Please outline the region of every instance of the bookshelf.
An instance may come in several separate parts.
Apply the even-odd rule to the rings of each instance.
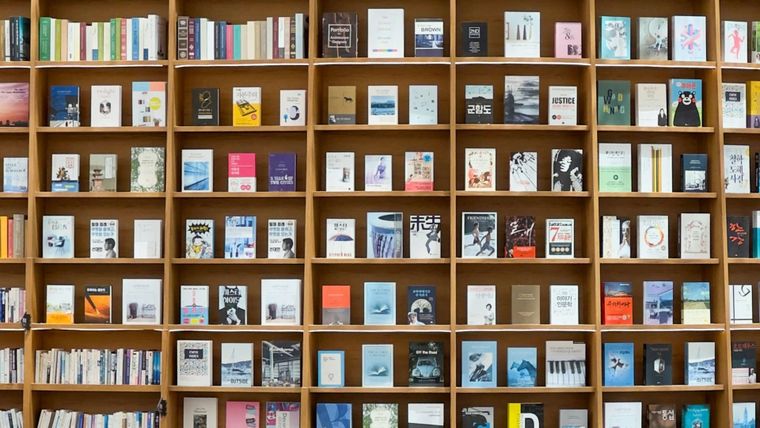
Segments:
[[[502,11],[526,8],[515,0],[486,0],[473,4],[462,0],[424,0],[415,2],[344,0],[215,0],[211,9],[206,0],[111,0],[102,8],[87,0],[5,0],[0,7],[0,18],[17,14],[32,17],[31,62],[0,62],[0,82],[30,82],[30,127],[0,129],[0,157],[29,156],[29,194],[0,194],[0,212],[27,214],[26,258],[0,261],[0,286],[25,286],[32,324],[28,332],[16,325],[0,324],[0,347],[24,347],[26,384],[0,386],[0,409],[23,408],[24,426],[35,427],[41,409],[67,408],[86,411],[153,410],[162,398],[169,407],[162,426],[181,426],[184,397],[219,397],[219,423],[224,424],[224,400],[300,401],[302,428],[312,427],[317,402],[351,402],[356,424],[364,402],[399,402],[399,421],[406,421],[407,402],[444,402],[448,427],[459,426],[462,407],[494,406],[496,426],[506,426],[506,402],[544,402],[546,426],[557,426],[559,408],[588,408],[590,426],[602,426],[604,401],[711,405],[712,426],[731,426],[731,402],[756,400],[758,385],[731,385],[731,341],[760,339],[759,324],[732,326],[728,319],[728,284],[758,282],[760,260],[727,258],[725,216],[747,215],[757,207],[758,194],[725,194],[722,184],[723,145],[743,143],[760,152],[759,129],[723,129],[719,101],[720,83],[758,80],[760,65],[723,63],[719,40],[721,20],[760,20],[760,4],[739,0],[616,1],[608,0],[538,0],[529,6],[542,13],[542,58],[461,57],[457,50],[461,21],[489,21],[489,53],[502,53]],[[176,17],[184,14],[238,22],[297,12],[310,15],[308,60],[189,61],[176,59]],[[46,62],[38,61],[38,17],[55,16],[87,21],[155,13],[168,19],[168,61]],[[215,342],[214,380],[218,386],[221,342],[254,342],[254,382],[260,385],[262,339],[302,340],[302,388],[178,387],[175,378],[176,340],[209,339]],[[707,193],[599,193],[597,145],[601,142],[655,142],[672,144],[674,160],[682,153],[707,152],[709,159],[709,188]],[[646,128],[596,125],[597,80],[618,79],[640,82],[664,82],[673,77],[702,79],[705,100],[703,128]],[[670,16],[678,14],[707,15],[708,62],[598,60],[595,55],[599,16]],[[600,282],[622,280],[636,284],[658,278],[676,282],[703,280],[711,283],[712,324],[620,327],[601,325]],[[677,215],[682,212],[710,212],[713,258],[701,260],[605,260],[600,257],[599,224],[601,215],[669,214],[671,258],[675,256]],[[34,383],[34,351],[56,347],[137,347],[163,350],[161,386],[101,386],[39,385]],[[122,278],[163,278],[163,323],[158,326],[88,325],[52,326],[44,324],[45,284],[76,283],[76,302],[80,306],[84,284],[112,284],[114,320],[120,320]],[[494,84],[496,101],[503,97],[503,76],[513,74],[541,76],[541,123],[546,123],[548,85],[577,85],[580,100],[577,126],[464,124],[464,84]],[[442,215],[442,258],[433,260],[377,260],[364,258],[366,212],[389,210],[411,213]],[[587,388],[506,388],[506,346],[536,346],[541,363],[546,340],[578,340],[587,344]],[[462,211],[498,211],[501,229],[505,215],[536,215],[538,259],[462,259],[459,251]],[[256,214],[259,258],[252,260],[189,260],[181,258],[186,218],[214,218],[219,225],[226,214]],[[131,123],[131,82],[135,80],[167,81],[166,128],[89,128],[89,89],[94,84],[123,85],[122,122]],[[405,314],[398,310],[397,326],[363,326],[361,283],[375,279],[397,282],[397,307],[401,307],[409,284],[436,284],[439,324],[417,328],[403,324]],[[251,326],[178,326],[179,285],[208,283],[213,306],[219,284],[247,284]],[[226,193],[226,154],[233,151],[256,151],[259,171],[266,171],[266,153],[287,150],[297,153],[297,191],[269,194],[262,179],[257,194]],[[89,153],[117,153],[119,161],[118,193],[50,193],[50,161],[52,153],[80,153],[82,171],[87,171]],[[381,152],[394,155],[394,191],[365,193],[360,179],[355,193],[325,192],[324,163],[326,151],[355,151],[358,177],[363,177],[363,155]],[[297,278],[303,281],[302,327],[259,326],[259,284],[263,278]],[[406,59],[366,59],[366,12],[369,7],[404,7]],[[359,16],[359,59],[320,59],[320,16],[327,11],[356,11]],[[498,387],[483,390],[460,387],[462,340],[496,340],[499,352]],[[433,340],[445,343],[445,387],[410,388],[406,379],[408,341]],[[134,145],[166,148],[166,192],[129,194],[129,150]],[[41,259],[40,236],[42,215],[76,214],[76,259]],[[215,191],[199,195],[179,192],[181,149],[214,148]],[[392,343],[395,349],[395,388],[360,388],[361,344]],[[602,387],[603,343],[628,340],[636,344],[636,387]],[[682,386],[683,342],[698,340],[716,342],[716,386]],[[49,128],[45,119],[49,85],[78,84],[81,89],[82,128]],[[495,146],[498,160],[496,192],[464,192],[463,149]],[[584,152],[584,191],[549,192],[550,149],[581,148]],[[401,160],[408,149],[435,152],[435,188],[431,192],[403,193]],[[529,147],[539,153],[539,193],[508,192],[506,170],[508,153]],[[548,285],[566,283],[580,284],[580,326],[548,326]],[[544,218],[573,217],[576,221],[576,259],[543,259]],[[90,218],[119,218],[122,259],[88,260],[88,226]],[[495,283],[500,297],[496,326],[466,326],[466,285]],[[643,387],[643,343],[673,343],[674,386]],[[357,259],[325,259],[325,220],[334,217],[357,218]],[[446,47],[442,58],[413,58],[413,18],[442,17],[446,27]],[[399,126],[367,125],[367,85],[399,85]],[[541,284],[542,325],[510,325],[510,286],[523,283]],[[260,86],[263,90],[263,127],[231,127],[231,87]],[[164,224],[163,259],[133,259],[131,223],[134,218],[161,218]],[[353,325],[321,326],[321,285],[351,284]],[[438,84],[438,125],[408,126],[407,92],[409,84]],[[297,259],[266,260],[266,219],[297,219]],[[327,87],[340,84],[357,86],[357,125],[326,125]],[[220,87],[220,126],[191,127],[189,97],[194,87]],[[316,388],[316,351],[335,348],[346,350],[346,388]],[[279,127],[277,113],[279,89],[307,89],[308,119],[305,127]],[[553,59],[554,21],[583,22],[583,59]],[[641,323],[641,289],[634,286],[634,320]],[[674,188],[678,188],[680,162],[674,162]],[[496,102],[493,117],[502,118],[502,103]],[[216,249],[222,248],[223,233],[216,233]]]

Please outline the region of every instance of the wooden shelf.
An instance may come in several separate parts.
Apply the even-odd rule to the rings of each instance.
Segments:
[[[538,324],[526,324],[522,325],[516,324],[501,324],[499,325],[456,325],[455,330],[462,333],[481,332],[594,332],[596,327],[592,324],[564,325]]]
[[[377,259],[358,258],[350,259],[314,258],[311,260],[313,264],[336,265],[398,265],[402,264],[423,265],[444,265],[452,263],[450,258],[425,259],[397,258]]]
[[[558,258],[554,259],[538,258],[487,258],[457,258],[456,260],[457,264],[494,264],[517,265],[587,265],[591,263],[591,258]]]
[[[165,259],[130,258],[107,258],[102,259],[84,258],[34,258],[34,264],[54,264],[58,265],[62,264],[101,265],[130,265],[163,264]]]
[[[587,125],[564,126],[556,125],[534,124],[523,125],[503,124],[456,124],[456,130],[461,131],[524,131],[547,132],[584,132],[589,130],[589,126]]]
[[[322,191],[317,191],[312,193],[315,198],[383,198],[411,198],[450,197],[450,192],[446,191],[364,191],[344,192]]]
[[[760,390],[760,384],[755,383],[753,384],[747,384],[731,385],[731,389],[736,390]]]
[[[81,385],[59,384],[39,384],[35,383],[31,385],[32,391],[43,392],[80,392],[117,393],[160,393],[161,389],[160,385]]]
[[[726,193],[725,196],[728,199],[740,199],[738,200],[744,199],[749,200],[760,199],[760,193],[746,193],[748,194],[740,193]]]
[[[729,265],[760,265],[760,259],[756,258],[732,258],[730,257],[726,259],[726,260]]]
[[[485,388],[459,387],[455,388],[458,394],[571,394],[580,393],[582,394],[594,392],[594,388],[589,386],[585,387],[507,387]]]
[[[723,128],[722,131],[725,134],[746,134],[751,135],[760,134],[760,128]]]
[[[166,67],[170,64],[168,60],[163,60],[149,61],[145,60],[137,61],[132,61],[121,60],[117,61],[39,61],[35,62],[34,68],[40,69],[63,68],[139,68],[162,67]]]
[[[602,393],[649,393],[686,392],[698,392],[721,391],[725,390],[725,385],[699,385],[695,386],[685,385],[639,385],[627,387],[602,387]]]
[[[608,198],[612,199],[617,198],[625,198],[658,199],[717,199],[717,192],[674,192],[670,193],[662,192],[599,192],[599,198]]]
[[[177,265],[300,265],[304,263],[304,258],[286,259],[271,259],[267,258],[245,259],[227,259],[221,258],[205,259],[172,258],[170,263]]]
[[[14,265],[16,264],[21,265],[26,263],[26,258],[3,258],[1,259],[0,260],[0,265],[5,264]]]
[[[162,192],[91,192],[82,191],[78,192],[35,192],[34,196],[39,198],[62,199],[160,199],[166,197],[166,193]]]
[[[664,127],[651,127],[607,125],[598,125],[596,129],[600,132],[621,132],[644,133],[671,133],[675,134],[682,133],[693,134],[691,133],[704,134],[711,134],[715,132],[715,128],[711,127],[676,127],[672,126]]]
[[[124,133],[137,133],[141,134],[148,133],[163,133],[167,132],[167,127],[134,127],[130,126],[114,127],[87,127],[83,126],[77,127],[51,127],[43,126],[37,128],[37,132],[41,133],[68,134],[113,133],[111,134]]]
[[[206,387],[190,386],[180,386],[172,385],[168,387],[170,392],[187,393],[227,393],[236,394],[240,393],[261,394],[300,394],[302,387],[264,387],[260,386],[246,387],[204,386]]]
[[[594,62],[597,67],[615,67],[624,68],[628,67],[635,68],[671,68],[694,69],[716,69],[716,61],[706,61],[702,62],[698,61],[684,61],[662,60],[638,60],[640,59],[622,60],[598,59]]]
[[[6,383],[0,383],[0,391],[22,391],[24,387],[23,383],[19,384],[19,383],[14,384]]]
[[[505,197],[528,198],[586,198],[590,197],[590,192],[586,191],[544,191],[526,192],[504,191],[472,191],[456,190],[456,197]]]
[[[755,330],[760,331],[760,323],[753,323],[749,324],[730,324],[730,330],[733,331],[753,331]]]
[[[587,58],[552,58],[548,57],[532,58],[517,58],[495,57],[457,57],[454,62],[458,65],[517,65],[540,66],[568,66],[589,67],[591,64],[591,60]]]
[[[200,132],[204,133],[252,133],[261,132],[268,133],[272,132],[295,133],[301,133],[306,132],[307,127],[303,126],[282,126],[266,125],[264,126],[175,126],[173,131],[180,133],[196,133]]]
[[[705,259],[681,259],[677,258],[661,259],[640,259],[636,258],[626,259],[610,259],[602,258],[599,263],[606,265],[715,265],[719,264],[719,259],[715,258]]]
[[[292,198],[306,198],[306,192],[294,191],[296,192],[270,192],[258,191],[256,192],[172,192],[172,198],[191,199],[247,199]]]
[[[403,131],[446,131],[450,130],[451,126],[447,124],[427,125],[412,125],[408,124],[390,125],[370,125],[366,124],[344,125],[328,125],[323,124],[314,126],[315,131],[328,132],[358,132],[381,131],[390,131],[394,132]]]
[[[451,391],[449,387],[402,387],[353,387],[331,388],[310,387],[309,390],[312,393],[339,394],[447,394]]]
[[[16,322],[18,323],[0,323],[0,333],[5,332],[22,331],[24,330],[20,322]]]
[[[678,332],[701,331],[725,331],[725,324],[714,324],[693,325],[685,324],[659,325],[643,325],[639,324],[629,325],[601,325],[600,327],[602,332],[618,332],[635,333],[639,332],[650,333],[667,333]]]
[[[308,331],[312,333],[358,333],[362,334],[367,333],[450,333],[452,328],[448,325],[358,325],[308,325]]]
[[[30,128],[28,127],[0,127],[0,134],[23,134],[28,133],[30,132]]]
[[[738,63],[722,62],[719,68],[726,70],[760,70],[760,64],[750,63]]]
[[[0,61],[0,69],[31,69],[31,61]]]

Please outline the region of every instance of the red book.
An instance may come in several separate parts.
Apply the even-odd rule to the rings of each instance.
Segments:
[[[279,19],[278,17],[274,17],[273,20],[273,34],[272,38],[273,42],[272,41],[273,46],[272,47],[273,59],[275,59],[279,58],[279,54],[278,41],[279,37],[278,36],[279,27],[278,23]]]
[[[233,25],[229,24],[226,27],[226,36],[225,34],[226,42],[226,59],[230,60],[234,59],[234,36]]]
[[[85,61],[86,59],[86,23],[82,22],[81,24],[80,22],[80,41],[79,45],[80,47],[80,51],[79,55],[80,57],[80,61]]]
[[[127,18],[122,18],[121,21],[121,60],[126,60],[127,48],[126,43],[127,45]]]
[[[350,325],[350,309],[351,305],[350,298],[351,287],[347,285],[324,285],[322,288],[322,325]]]
[[[617,282],[605,282],[603,285],[603,324],[608,325],[633,325],[633,300],[631,287],[631,283]]]

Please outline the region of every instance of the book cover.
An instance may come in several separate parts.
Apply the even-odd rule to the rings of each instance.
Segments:
[[[550,324],[555,325],[579,325],[579,290],[578,285],[550,285]]]
[[[630,98],[631,92],[631,82],[622,80],[598,80],[597,125],[618,125],[627,126],[631,125],[631,102]]]
[[[722,83],[721,91],[723,126],[725,128],[747,128],[747,101],[746,84],[742,83]]]
[[[549,86],[549,111],[548,115],[549,121],[549,125],[554,125],[573,126],[577,125],[578,117],[577,111],[578,109],[578,88],[575,86]]]
[[[730,289],[729,301],[730,305],[729,317],[731,324],[752,324],[753,320],[753,287],[747,283],[742,285],[729,285]]]
[[[747,105],[748,114],[747,117],[747,128],[760,128],[760,81],[746,81]],[[753,53],[753,58],[757,58],[760,59],[759,51]],[[758,63],[756,59],[753,63]]]
[[[358,16],[356,12],[330,12],[322,14],[322,58],[346,58],[357,57],[358,53]]]
[[[547,341],[545,349],[545,367],[547,367],[546,378],[546,387],[579,387],[586,386],[586,344],[582,342],[564,341]]]
[[[398,125],[398,86],[393,85],[379,86],[374,86],[370,85],[367,89],[368,104],[368,125]]]
[[[122,324],[161,325],[162,279],[123,279],[122,284]]]
[[[643,284],[643,307],[643,324],[648,325],[673,325],[673,320],[674,306],[673,281],[644,281]]]
[[[405,152],[405,191],[434,191],[434,152]]]
[[[273,259],[292,259],[296,258],[296,219],[268,219],[268,258]]]
[[[261,122],[262,96],[260,87],[232,87],[232,126],[261,126]]]
[[[669,26],[668,19],[664,17],[639,17],[638,22],[638,58],[644,60],[668,60],[669,54],[669,35],[668,28]]]
[[[732,402],[733,428],[756,428],[756,402]]]
[[[419,214],[409,216],[409,240],[410,258],[441,258],[441,216],[436,214]]]
[[[669,111],[669,126],[698,127],[702,126],[702,81],[699,79],[670,79],[669,84],[670,88]]]
[[[106,285],[102,286],[86,286],[84,289],[84,323],[109,324],[112,322],[112,313],[111,309],[112,301],[111,285]]]
[[[165,147],[131,147],[130,178],[130,190],[133,192],[164,192],[165,163]]]
[[[301,325],[301,279],[261,279],[261,325]]]
[[[262,343],[262,358],[261,362],[262,366],[262,386],[267,387],[301,387],[301,344],[299,341],[285,340],[275,340],[271,341],[265,340]],[[285,426],[278,423],[275,427]]]
[[[316,428],[351,428],[351,417],[352,403],[317,403],[315,415],[316,421]]]
[[[362,424],[361,428],[399,428],[399,416],[398,403],[362,403]]]
[[[511,322],[513,325],[522,324],[541,324],[540,307],[540,285],[518,285],[516,284],[511,286]]]
[[[671,144],[647,144],[638,144],[638,192],[672,192],[672,179],[673,175],[672,148]]]
[[[642,427],[642,402],[604,402],[604,427],[615,428],[638,428]]]
[[[415,18],[414,23],[415,57],[443,57],[445,42],[444,33],[445,35],[443,19],[437,18]]]
[[[634,343],[613,343],[609,342],[604,344],[604,355],[603,360],[605,365],[604,370],[604,386],[634,386],[634,367],[635,363],[634,356]]]
[[[732,355],[731,359],[732,375],[732,385],[753,384],[757,382],[756,371],[756,346],[755,342],[749,341],[734,341],[732,344]]]
[[[213,342],[210,340],[177,340],[176,344],[177,354],[177,386],[211,386],[212,380]]]
[[[94,259],[113,258],[118,258],[119,246],[119,219],[90,219],[90,258]]]
[[[79,192],[79,186],[80,154],[53,154],[51,165],[51,191],[56,192]]]
[[[394,376],[393,353],[394,345],[367,344],[362,344],[362,387],[393,387]]]
[[[507,387],[536,387],[536,382],[538,369],[537,368],[537,349],[534,347],[507,347]]]
[[[268,191],[272,192],[281,191],[296,191],[296,153],[269,153],[268,164],[269,179],[268,184]]]
[[[724,145],[724,184],[726,193],[750,193],[750,183],[751,179],[750,172],[750,149],[748,145]]]
[[[221,385],[232,387],[248,387],[253,386],[253,344],[249,343],[221,343]]]
[[[366,225],[367,239],[366,257],[369,259],[380,258],[403,258],[403,237],[404,233],[403,224],[403,213],[397,212],[368,212]]]
[[[434,325],[436,322],[436,290],[434,286],[409,286],[407,290],[407,316],[409,325]]]
[[[396,325],[396,282],[364,282],[364,325]]]
[[[122,126],[122,113],[121,109],[122,87],[118,85],[93,85],[90,92],[91,98],[91,107],[90,111],[91,117],[90,127],[118,127]]]
[[[195,428],[199,427],[216,428],[218,415],[217,414],[218,398],[206,398],[184,397],[183,402],[183,428]]]
[[[264,428],[300,428],[300,402],[266,402],[265,422],[266,424]]]
[[[151,258],[161,258],[162,238],[161,234],[162,230],[162,220],[147,220],[135,219],[133,227],[134,235],[133,250],[134,248],[134,258],[138,259]]]
[[[588,409],[560,409],[559,414],[559,428],[587,428],[588,424]]]
[[[684,344],[685,348],[684,353],[684,366],[685,372],[684,377],[686,385],[715,385],[715,342],[688,342]]]
[[[75,235],[74,216],[43,216],[42,225],[42,258],[74,258],[74,241]]]
[[[496,249],[498,245],[497,216],[496,212],[462,212],[462,219],[461,256],[464,258],[497,258]]]
[[[540,76],[511,76],[507,75],[505,79],[504,112],[504,124],[538,124],[540,99],[539,100],[540,80]]]
[[[754,258],[760,258],[760,211],[752,211],[751,220],[752,231],[751,238],[751,243],[752,247],[751,252],[751,256]]]
[[[326,152],[326,173],[325,177],[326,187],[326,191],[354,191],[354,152]]]
[[[604,325],[633,325],[633,297],[631,284],[627,282],[605,282],[602,284],[603,292],[602,319]]]
[[[681,156],[681,190],[684,192],[706,192],[708,189],[708,178],[707,174],[708,158],[706,154],[691,154],[683,153]]]
[[[706,61],[707,41],[706,16],[672,16],[672,59],[675,61]]]
[[[509,216],[506,221],[505,258],[536,258],[536,242],[535,219],[533,216]]]
[[[113,192],[117,191],[117,154],[90,154],[89,165],[89,190],[92,192]]]
[[[465,191],[496,191],[496,148],[465,148]]]
[[[367,40],[367,52],[369,58],[404,58],[404,9],[398,8],[399,9],[386,8],[382,9],[370,8],[367,11],[367,29],[368,33]]]
[[[491,388],[497,386],[497,343],[494,341],[462,341],[461,358],[462,373],[461,386],[467,388]]]
[[[538,180],[537,176],[538,162],[538,152],[514,152],[510,154],[509,165],[510,169],[509,184],[509,190],[514,192],[537,191]]]
[[[496,325],[496,289],[495,285],[467,285],[467,325]]]
[[[52,85],[50,91],[48,105],[48,125],[51,127],[80,127],[80,91],[79,86],[67,85]]]
[[[355,246],[356,242],[355,225],[355,219],[326,219],[326,258],[355,258]]]
[[[727,216],[727,235],[728,257],[733,258],[746,258],[750,257],[750,240],[749,242],[750,221],[748,216]]]
[[[645,127],[661,127],[668,126],[667,88],[665,84],[659,83],[636,83],[636,126]]]
[[[409,386],[431,387],[444,386],[444,346],[443,342],[409,342]]]
[[[492,85],[465,85],[465,124],[493,124],[493,102],[494,98]]]
[[[247,324],[247,287],[239,285],[220,285],[218,288],[218,305],[217,316],[218,322],[222,325],[243,325]]]
[[[182,285],[180,288],[180,324],[185,325],[209,325],[209,289],[207,285]]]
[[[526,12],[506,11],[504,14],[504,56],[510,58],[536,58],[540,57],[541,28],[540,23],[540,12]]]
[[[552,191],[583,191],[583,149],[552,149]]]
[[[710,213],[682,213],[679,217],[680,229],[679,227],[680,237],[679,241],[680,255],[682,259],[706,259],[710,258]]]
[[[213,149],[182,149],[182,192],[209,192],[213,191]]]
[[[47,285],[46,290],[46,315],[45,322],[48,324],[73,324],[75,310],[74,297],[75,290],[73,285]]]
[[[136,81],[132,83],[132,126],[137,127],[166,127],[166,82],[138,82]]]
[[[348,285],[324,285],[322,288],[322,325],[347,325],[351,324],[351,287]]]
[[[611,259],[621,258],[620,254],[621,240],[621,220],[614,216],[602,216],[601,227],[601,250],[602,258]]]
[[[306,90],[280,90],[280,126],[306,126]]]
[[[192,88],[192,125],[197,126],[219,126],[219,88]]]
[[[668,217],[656,215],[640,215],[638,218],[638,258],[643,259],[667,259],[669,256],[668,241]]]
[[[627,60],[631,59],[631,22],[630,17],[600,16],[599,50],[598,55],[600,59],[623,60]]]
[[[462,427],[467,428],[494,428],[494,416],[495,412],[494,407],[463,407],[461,413]]]
[[[364,191],[392,191],[392,179],[393,175],[392,170],[392,155],[387,154],[383,155],[365,155],[365,170]]]
[[[444,403],[409,403],[407,419],[408,423],[407,428],[443,428],[445,423],[444,408]]]
[[[29,127],[29,82],[19,82],[17,83],[0,83],[0,103],[3,107],[0,111],[0,127]]]
[[[682,324],[711,324],[711,310],[710,283],[706,282],[684,282],[682,286]]]
[[[488,22],[463,22],[461,25],[461,34],[460,55],[466,57],[484,57],[488,56]]]
[[[578,22],[555,22],[555,58],[582,58],[582,23]]]
[[[575,257],[574,229],[574,219],[546,219],[546,258],[571,258]]]
[[[263,428],[260,412],[260,403],[251,401],[226,401],[226,407],[225,428]]]
[[[644,347],[645,356],[644,360],[645,368],[645,385],[672,385],[672,344],[652,344],[646,343]]]
[[[228,153],[228,192],[257,192],[256,167],[256,153]]]
[[[186,219],[185,224],[185,257],[189,259],[210,259],[214,258],[214,219]]]
[[[328,94],[327,123],[341,125],[352,124],[356,124],[356,86],[328,86]]]
[[[677,428],[676,419],[676,409],[675,405],[649,404],[647,407],[647,418],[650,428]]]
[[[341,350],[319,350],[317,353],[317,360],[318,386],[332,388],[345,386],[345,352]]]
[[[599,192],[632,192],[632,176],[631,145],[626,143],[599,143]]]
[[[722,35],[723,61],[730,63],[748,63],[748,23],[745,21],[729,21],[727,20],[722,22]]]
[[[409,85],[409,125],[434,125],[438,123],[438,85]]]
[[[28,157],[5,157],[3,160],[3,192],[12,193],[24,193],[28,192]]]

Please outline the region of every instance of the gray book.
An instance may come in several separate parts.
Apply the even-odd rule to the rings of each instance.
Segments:
[[[560,417],[559,428],[588,428],[588,411],[585,409],[560,409]]]
[[[668,54],[669,38],[668,29],[668,19],[663,17],[640,17],[638,23],[638,58],[649,60],[668,60]]]
[[[512,306],[511,310],[512,316],[512,324],[540,324],[540,286],[536,285],[512,285]]]
[[[90,154],[89,167],[89,190],[92,192],[116,192],[117,180],[117,154]]]

